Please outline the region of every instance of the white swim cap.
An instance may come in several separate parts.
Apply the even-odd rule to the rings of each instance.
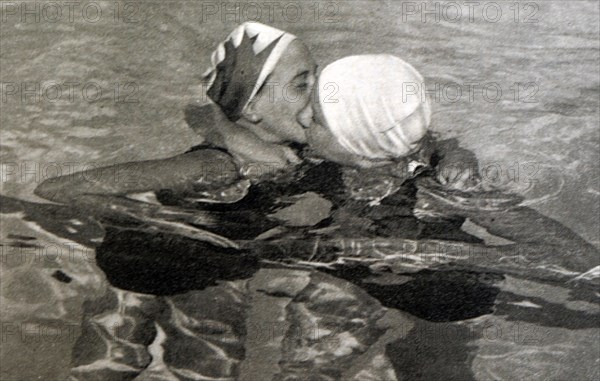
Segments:
[[[414,89],[421,89],[424,84],[423,78],[414,67],[396,56],[388,55],[358,55],[342,58],[327,66],[320,75],[318,84],[320,105],[329,129],[341,146],[351,153],[371,159],[387,159],[401,157],[414,152],[419,146],[421,140],[425,135],[431,119],[431,109],[427,100],[418,90],[416,95]],[[330,89],[334,91],[323,91]]]

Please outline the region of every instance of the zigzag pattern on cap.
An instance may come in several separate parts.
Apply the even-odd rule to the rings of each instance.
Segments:
[[[237,121],[242,115],[243,109],[249,100],[262,69],[270,54],[281,38],[281,36],[273,41],[264,49],[258,53],[254,52],[253,45],[258,37],[258,34],[252,37],[248,36],[245,31],[240,44],[236,49],[231,38],[224,43],[225,53],[225,57],[216,67],[216,77],[210,88],[208,89],[207,94],[223,111],[228,118],[233,121]]]

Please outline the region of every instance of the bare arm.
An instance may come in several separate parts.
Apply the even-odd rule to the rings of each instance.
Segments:
[[[183,191],[195,187],[208,189],[228,185],[238,179],[238,171],[236,165],[230,156],[221,151],[209,149],[203,149],[175,156],[170,158],[118,164],[101,168],[97,168],[45,180],[35,189],[34,193],[42,198],[61,203],[69,203],[79,196],[87,194],[112,195],[125,195],[131,193],[150,191],[156,191],[166,188]]]
[[[430,181],[421,181],[418,186],[417,201],[415,212],[426,218],[430,216],[451,216],[467,218],[474,223],[486,229],[489,233],[515,242],[517,249],[519,245],[539,247],[540,259],[550,256],[572,270],[583,271],[600,264],[600,256],[597,249],[574,232],[559,222],[538,212],[532,208],[516,205],[521,200],[514,195],[505,194],[501,192],[471,193],[461,193],[457,196],[455,191],[442,189],[431,185]]]
[[[564,262],[570,269],[585,271],[600,264],[600,256],[597,249],[570,229],[552,218],[545,216],[530,207],[519,207],[503,211],[468,212],[468,218],[475,223],[485,228],[492,234],[509,239],[517,243],[552,245],[559,249],[559,254],[564,258]]]

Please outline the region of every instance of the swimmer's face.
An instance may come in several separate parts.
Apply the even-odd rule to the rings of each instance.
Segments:
[[[372,167],[385,164],[388,161],[373,161],[347,151],[337,140],[330,130],[320,104],[319,90],[324,90],[317,87],[313,92],[313,96],[311,100],[299,115],[298,120],[301,125],[305,127],[307,142],[313,154],[321,158],[326,159],[344,165],[359,167]],[[330,101],[337,101],[332,97]]]
[[[275,68],[258,94],[246,108],[243,117],[255,125],[255,130],[264,140],[275,143],[291,142],[302,143],[307,142],[304,129],[298,120],[298,114],[308,105],[315,81],[316,69],[316,64],[307,47],[300,40],[296,39],[290,43]]]
[[[311,100],[301,112],[298,119],[301,125],[305,128],[306,138],[312,152],[316,155],[323,158],[337,162],[342,158],[349,154],[337,141],[330,131],[327,123],[322,111],[317,88],[314,95]]]

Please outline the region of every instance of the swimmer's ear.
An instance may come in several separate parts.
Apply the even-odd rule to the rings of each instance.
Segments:
[[[262,116],[257,112],[255,104],[252,100],[244,109],[242,112],[242,116],[251,123],[256,124],[262,121]]]

